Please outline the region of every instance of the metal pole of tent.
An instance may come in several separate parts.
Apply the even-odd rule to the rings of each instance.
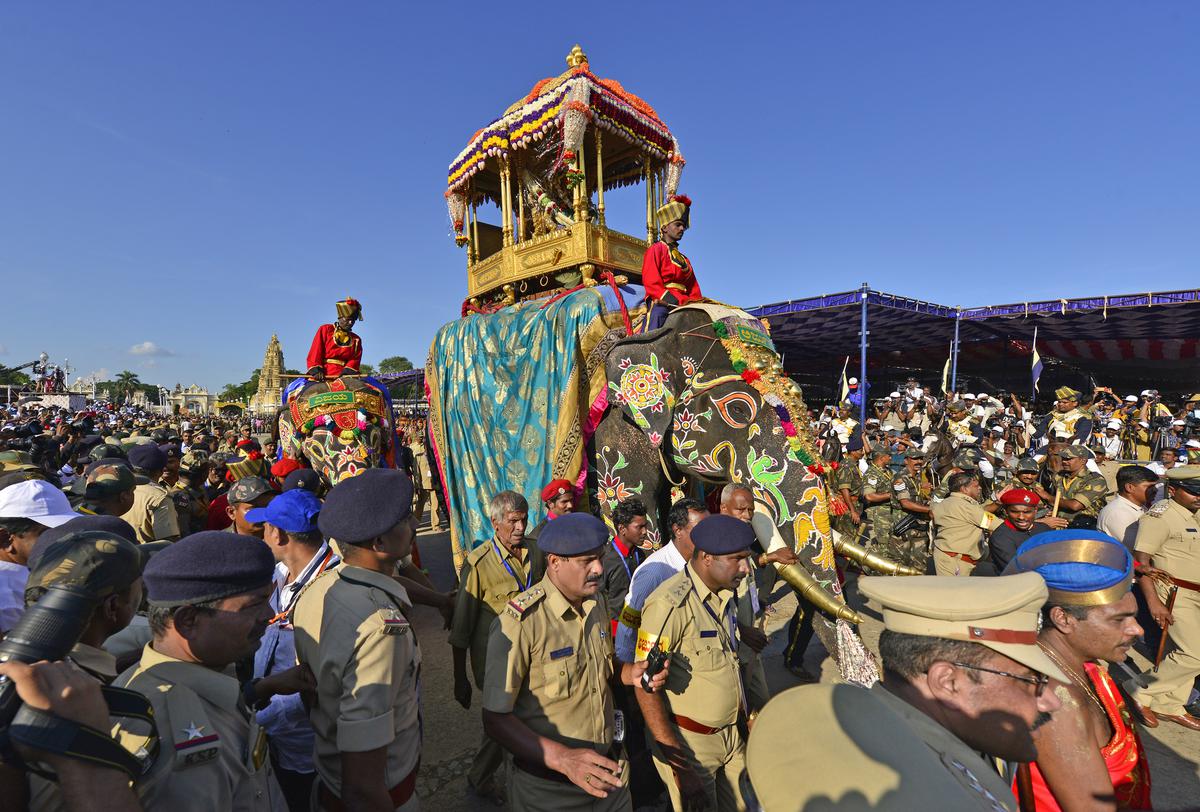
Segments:
[[[959,353],[959,343],[961,316],[962,311],[959,307],[956,312],[955,321],[954,338],[952,352],[951,377],[951,391],[957,394],[957,368]]]
[[[860,288],[861,311],[860,322],[860,372],[858,389],[860,400],[860,430],[864,429],[867,418],[867,358],[868,336],[868,300],[869,286],[865,281]]]

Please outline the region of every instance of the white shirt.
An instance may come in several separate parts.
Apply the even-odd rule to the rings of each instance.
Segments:
[[[626,598],[626,605],[632,609],[640,612],[649,596],[660,585],[673,576],[682,571],[687,562],[674,543],[668,543],[645,559],[634,572]],[[635,646],[638,629],[629,627],[623,622],[618,624],[615,642],[615,651],[618,659],[624,662],[634,662]]]
[[[1101,446],[1105,451],[1107,456],[1112,459],[1116,459],[1120,457],[1122,442],[1122,438],[1118,435],[1110,437],[1105,434],[1100,439]]]
[[[1117,495],[1098,513],[1097,524],[1097,530],[1122,541],[1132,552],[1136,538],[1139,518],[1147,511],[1121,495]]]
[[[25,609],[24,594],[29,572],[27,566],[5,561],[0,561],[0,637],[6,634],[12,629],[23,614]]]

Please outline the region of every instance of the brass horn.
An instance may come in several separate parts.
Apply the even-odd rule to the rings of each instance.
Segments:
[[[798,564],[783,565],[776,563],[775,566],[781,578],[787,582],[799,595],[824,613],[847,621],[854,624],[861,624],[864,620],[857,612],[828,593],[807,570]]]
[[[864,567],[870,568],[876,572],[886,575],[901,575],[910,576],[923,575],[924,573],[910,567],[898,563],[872,552],[842,536],[834,538],[833,547],[836,552]]]

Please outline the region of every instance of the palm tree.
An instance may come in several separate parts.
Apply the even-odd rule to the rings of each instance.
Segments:
[[[137,389],[141,384],[138,374],[132,371],[124,370],[116,376],[116,388],[118,396],[118,400],[122,402],[127,402],[133,391]]]

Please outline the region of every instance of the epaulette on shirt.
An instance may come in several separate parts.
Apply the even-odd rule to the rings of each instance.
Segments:
[[[521,593],[509,600],[506,609],[507,613],[513,617],[519,620],[523,617],[525,612],[545,597],[545,589],[540,585],[536,585],[531,588]]]
[[[686,574],[680,573],[684,577],[674,576],[679,579],[667,587],[664,593],[667,599],[672,605],[677,607],[682,606],[685,602],[689,593],[693,589],[693,584],[690,578]]]
[[[1160,518],[1165,515],[1165,514],[1170,507],[1171,500],[1167,499],[1162,499],[1151,507],[1147,513],[1148,515]]]
[[[468,552],[465,561],[475,568],[480,560],[486,556],[492,545],[486,542],[482,542]]]

